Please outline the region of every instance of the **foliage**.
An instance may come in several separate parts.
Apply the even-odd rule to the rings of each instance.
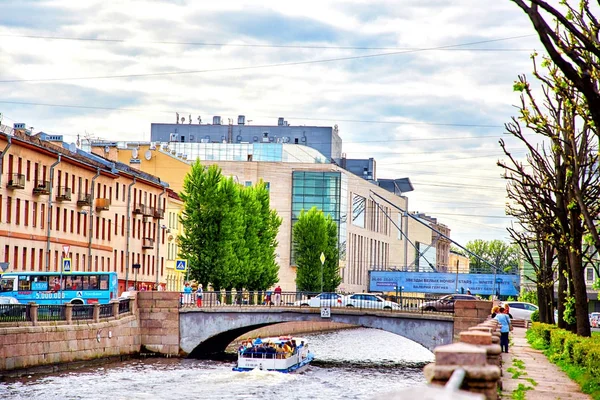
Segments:
[[[540,319],[539,314],[539,310],[535,310],[531,315],[530,317],[532,322],[539,322]]]
[[[470,271],[478,273],[493,273],[494,271],[490,265],[481,260],[482,258],[498,268],[497,273],[510,272],[516,272],[518,269],[518,257],[519,255],[517,246],[507,244],[499,240],[486,241],[478,239],[473,241],[469,241],[465,246],[465,248],[479,257],[469,255],[470,261],[469,260]]]
[[[538,323],[533,323],[532,328],[527,331],[526,336],[528,341],[534,349],[543,350],[550,361],[557,364],[569,377],[580,385],[583,392],[591,395],[593,399],[600,399],[600,337],[582,337],[568,331],[560,329],[554,325]]]
[[[575,298],[571,296],[566,297],[565,308],[563,315],[563,319],[569,324],[574,324],[576,321]],[[587,312],[584,318],[588,318]]]
[[[253,187],[246,188],[239,185],[231,178],[223,177],[220,169],[215,165],[203,167],[198,160],[191,168],[184,180],[184,188],[180,196],[184,202],[184,208],[180,218],[183,228],[183,234],[178,237],[180,257],[188,259],[189,277],[206,286],[210,284],[217,290],[224,288],[232,288],[254,290],[264,290],[277,282],[278,266],[275,262],[276,236],[281,220],[270,207],[268,193],[262,182]]]
[[[336,290],[340,283],[337,236],[337,225],[330,216],[326,216],[321,210],[314,207],[308,211],[302,210],[298,220],[293,227],[293,243],[297,268],[296,282],[297,290],[315,292],[321,290],[330,292]],[[320,256],[322,252],[325,256],[325,263],[321,264]]]
[[[523,302],[527,302],[533,304],[538,305],[537,293],[533,291],[522,289],[518,298],[518,301]]]

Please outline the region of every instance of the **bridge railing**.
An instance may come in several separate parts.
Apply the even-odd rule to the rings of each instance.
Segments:
[[[270,291],[222,291],[205,291],[199,296],[195,293],[180,293],[180,308],[195,308],[200,307],[209,308],[229,306],[238,307],[273,307],[296,308],[319,308],[323,307],[334,308],[377,309],[395,312],[430,313],[453,313],[453,306],[440,304],[438,297],[392,296],[385,297],[369,293],[356,293],[352,294],[336,293],[288,292],[275,293]]]

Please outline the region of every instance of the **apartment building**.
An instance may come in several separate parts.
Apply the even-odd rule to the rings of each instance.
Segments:
[[[122,163],[108,161],[62,142],[62,135],[32,134],[22,129],[1,129],[0,137],[0,260],[8,264],[8,271],[60,271],[63,256],[72,259],[72,268],[77,271],[114,271],[118,272],[120,292],[133,284],[150,289],[158,285],[165,286],[165,255],[166,232],[161,227],[167,202],[167,184],[156,177],[129,167]],[[69,254],[63,254],[64,245],[69,246]]]

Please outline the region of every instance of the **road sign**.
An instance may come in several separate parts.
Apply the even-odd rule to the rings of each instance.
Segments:
[[[63,258],[62,263],[62,272],[65,274],[70,274],[71,272],[71,259],[69,258]]]
[[[64,245],[62,246],[64,255],[67,256],[69,255],[70,247],[70,245]]]
[[[177,259],[176,261],[175,270],[178,272],[186,272],[187,270],[187,264],[188,260],[186,259]]]
[[[320,256],[321,265],[322,264],[324,264],[325,260],[325,256],[323,252],[322,252]]]
[[[329,307],[321,307],[321,317],[324,318],[330,318],[331,315],[331,311]]]

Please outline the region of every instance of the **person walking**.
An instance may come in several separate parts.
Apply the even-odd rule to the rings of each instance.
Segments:
[[[196,293],[196,299],[197,307],[202,307],[203,292],[203,288],[202,284],[198,284],[197,290]]]
[[[281,298],[282,290],[280,286],[278,285],[274,290],[274,298],[275,306],[279,306],[281,302]]]
[[[508,353],[509,339],[509,333],[512,329],[512,326],[509,315],[505,313],[505,309],[502,307],[500,307],[494,319],[499,322],[501,328],[500,330],[501,334],[500,343],[502,352]]]

